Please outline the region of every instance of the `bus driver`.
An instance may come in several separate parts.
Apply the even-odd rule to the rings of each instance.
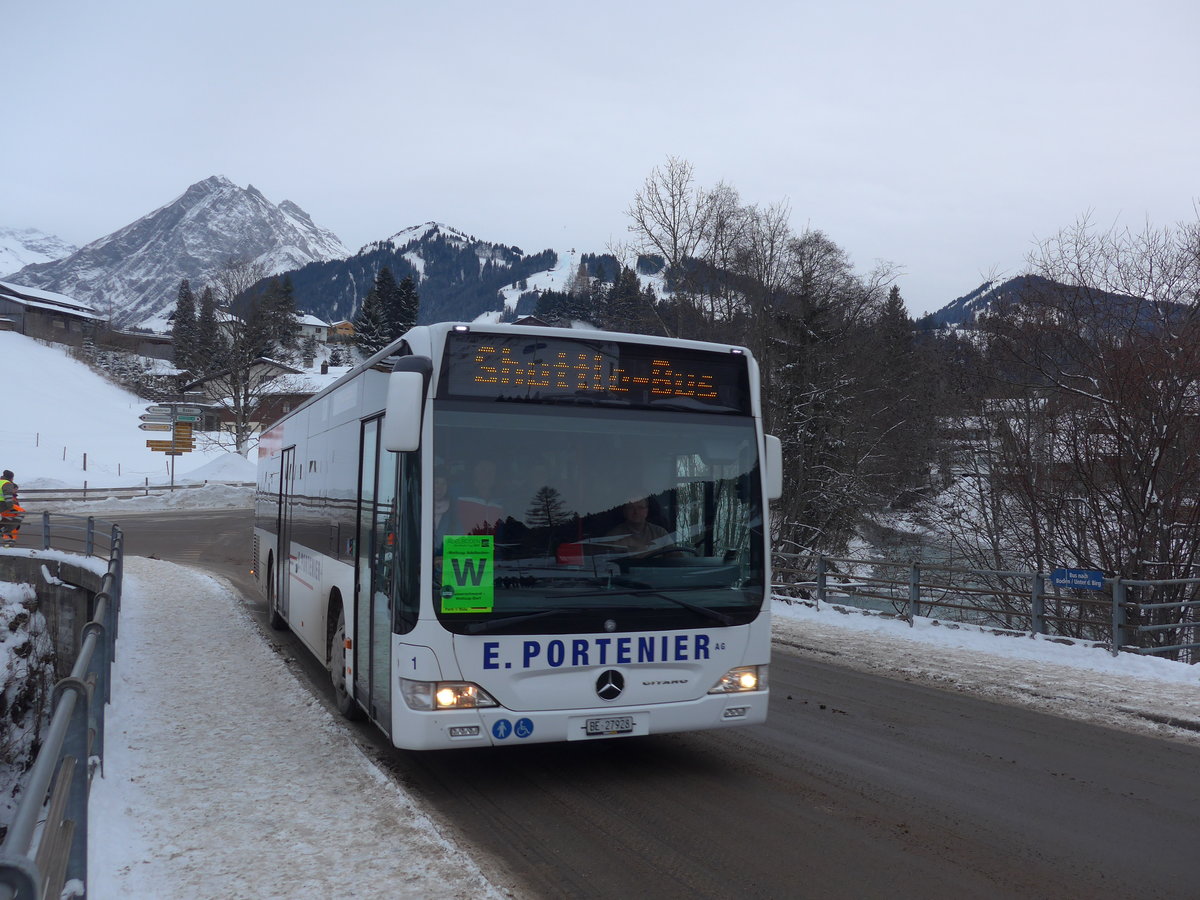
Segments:
[[[625,503],[622,507],[623,522],[609,531],[607,536],[616,539],[610,542],[626,549],[633,555],[640,556],[671,546],[666,529],[649,521],[649,502],[647,497]]]

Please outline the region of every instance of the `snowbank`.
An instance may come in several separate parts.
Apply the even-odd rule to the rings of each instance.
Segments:
[[[1114,658],[1107,649],[1086,643],[1067,644],[1044,636],[1008,635],[969,625],[941,624],[937,619],[918,617],[912,629],[904,620],[865,613],[856,609],[823,603],[818,609],[777,599],[773,605],[775,640],[804,655],[827,660],[861,671],[926,682],[1054,714],[1119,728],[1200,743],[1200,667],[1160,658],[1124,653]]]
[[[442,832],[403,790],[359,750],[349,732],[302,685],[264,638],[232,591],[211,576],[166,562],[134,557],[127,559],[120,643],[107,722],[104,774],[93,783],[89,836],[90,896],[154,898],[164,897],[297,898],[354,895],[399,898],[498,898],[506,896],[489,882],[464,849]]]

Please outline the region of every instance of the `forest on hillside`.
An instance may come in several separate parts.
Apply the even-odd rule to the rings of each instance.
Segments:
[[[745,204],[731,185],[700,186],[688,161],[672,157],[650,173],[627,207],[630,244],[583,256],[563,291],[528,291],[503,318],[529,313],[555,326],[586,322],[599,328],[745,345],[760,365],[765,430],[781,438],[785,457],[784,494],[772,509],[774,549],[803,560],[842,553],[865,534],[879,536],[900,518],[959,566],[1045,571],[1064,564],[1136,579],[1183,579],[1200,575],[1200,316],[1200,221],[1141,230],[1101,229],[1084,216],[1041,243],[1029,256],[1027,271],[998,289],[970,327],[939,328],[931,316],[915,324],[908,314],[893,265],[858,272],[847,252],[820,229],[792,230],[788,204]],[[481,262],[476,248],[439,239],[420,279],[420,322],[467,318],[501,307],[499,290],[552,261],[504,247],[505,259]],[[413,265],[389,245],[360,253],[362,292],[368,291],[385,259],[397,280],[413,276]],[[434,309],[427,290],[435,284],[450,288]],[[470,270],[490,272],[487,282],[465,278]]]
[[[766,430],[782,439],[785,459],[784,495],[773,508],[774,547],[804,557],[842,554],[870,523],[886,522],[896,511],[937,540],[956,564],[982,568],[1046,571],[1064,564],[1101,570],[1112,578],[1179,579],[1200,576],[1200,290],[1200,222],[1134,231],[1098,228],[1085,216],[1043,242],[1030,254],[1026,276],[1010,281],[971,328],[918,327],[908,315],[892,266],[857,273],[846,251],[820,230],[791,231],[789,206],[745,204],[731,185],[700,186],[685,160],[673,158],[650,174],[627,208],[633,242],[619,267],[610,259],[584,259],[568,291],[539,295],[535,313],[550,322],[582,319],[606,328],[746,345],[760,363]],[[661,259],[668,291],[660,298],[640,282],[633,267],[653,256]]]

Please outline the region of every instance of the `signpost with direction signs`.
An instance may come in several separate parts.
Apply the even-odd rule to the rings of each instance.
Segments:
[[[194,449],[193,425],[199,423],[203,414],[203,408],[194,405],[172,404],[150,405],[140,417],[141,423],[139,429],[152,432],[171,432],[171,439],[148,439],[146,445],[151,451],[163,453],[171,458],[171,487],[174,488],[174,458]]]

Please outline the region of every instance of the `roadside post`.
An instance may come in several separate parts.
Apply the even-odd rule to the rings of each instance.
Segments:
[[[175,485],[175,458],[194,449],[193,425],[199,422],[203,411],[200,407],[182,404],[169,403],[147,407],[146,412],[140,416],[141,422],[139,426],[141,430],[153,432],[171,432],[170,439],[148,439],[145,444],[151,451],[163,453],[170,458],[170,487],[173,492]]]

